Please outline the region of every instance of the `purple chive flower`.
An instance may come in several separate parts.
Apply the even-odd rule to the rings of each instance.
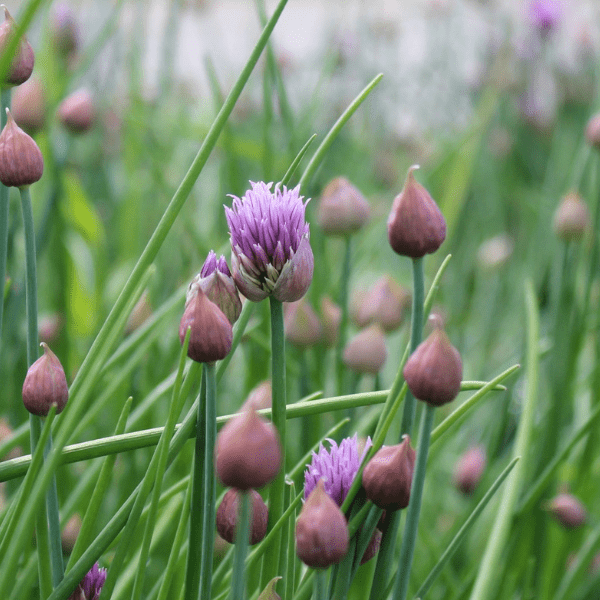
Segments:
[[[558,0],[531,0],[529,8],[530,19],[534,26],[539,29],[542,33],[547,33],[556,26],[562,15],[562,3]]]
[[[98,600],[103,586],[105,582],[107,571],[103,568],[99,568],[98,563],[96,562],[71,595],[68,600]]]
[[[335,501],[337,505],[341,506],[350,488],[362,461],[372,444],[371,437],[367,438],[363,451],[359,455],[357,433],[351,438],[345,438],[339,445],[332,439],[326,439],[331,445],[329,452],[321,443],[318,453],[313,452],[311,463],[305,472],[304,499],[306,500],[315,487],[319,480],[323,480],[326,493]]]
[[[300,299],[306,292],[312,280],[314,259],[309,240],[309,226],[305,221],[305,204],[299,193],[299,187],[289,190],[276,184],[274,192],[270,191],[273,183],[250,182],[252,187],[241,199],[233,195],[232,209],[225,207],[226,217],[229,226],[232,249],[232,265],[233,277],[239,289],[248,299],[257,302],[272,294],[279,301],[292,302]]]
[[[216,254],[211,249],[200,272],[191,282],[186,295],[186,307],[200,287],[208,299],[218,306],[232,325],[239,317],[242,307],[237,288],[229,270],[225,257],[222,254],[218,260]]]

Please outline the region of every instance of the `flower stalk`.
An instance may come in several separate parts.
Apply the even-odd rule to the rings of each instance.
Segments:
[[[249,528],[251,517],[251,500],[249,491],[240,491],[240,498],[238,524],[236,528],[236,537],[233,564],[233,574],[232,585],[230,595],[230,600],[239,600],[245,598],[245,562],[248,548]],[[205,598],[205,596],[200,597]]]
[[[0,289],[2,292],[0,299],[0,349],[1,347],[1,342],[3,318],[4,306],[4,284],[6,277],[6,264],[7,256],[8,234],[9,200],[9,188],[0,183]],[[11,97],[11,92],[10,88],[3,88],[1,92],[0,101],[0,130],[5,128],[7,118],[6,109],[10,107]]]

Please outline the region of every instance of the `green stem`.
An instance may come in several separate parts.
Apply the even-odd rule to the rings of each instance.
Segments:
[[[271,484],[269,495],[269,530],[279,520],[284,511],[285,477],[286,420],[286,389],[285,366],[285,346],[283,320],[283,304],[271,296],[270,301],[271,323],[272,379],[272,421],[279,434],[281,449],[281,467],[278,474]],[[281,531],[264,554],[260,588],[264,589],[268,583],[278,574],[281,535]]]
[[[210,600],[211,596],[212,573],[215,533],[215,520],[216,486],[214,467],[214,451],[216,436],[216,390],[215,363],[204,365],[204,376],[206,380],[205,444],[204,453],[204,480],[203,533],[201,563],[200,597],[204,600]]]
[[[8,240],[9,198],[9,188],[0,183],[0,290],[1,294],[0,299],[0,339],[1,341],[4,307],[4,285],[6,277],[6,268]],[[0,101],[0,124],[3,130],[7,120],[6,109],[10,107],[11,95],[11,88],[3,88],[1,92]]]
[[[346,338],[346,332],[348,324],[348,291],[351,268],[351,236],[345,237],[345,251],[343,267],[340,283],[339,296],[339,305],[342,311],[341,316],[338,339],[336,347],[336,361],[337,391],[338,395],[342,395],[346,391],[344,386],[345,366],[343,362],[343,355]]]
[[[314,572],[314,594],[313,596],[314,600],[327,600],[327,591],[326,574],[326,570],[316,569]]]
[[[413,298],[411,322],[411,333],[410,354],[414,352],[422,340],[423,324],[424,284],[423,257],[413,259]],[[403,416],[401,427],[401,437],[405,434],[410,435],[412,431],[416,407],[416,401],[410,390],[407,393],[404,405]]]
[[[201,569],[201,552],[203,540],[203,528],[204,524],[203,511],[205,500],[204,488],[205,478],[205,462],[204,457],[205,445],[206,379],[206,372],[203,368],[203,374],[198,406],[196,429],[195,451],[192,476],[192,490],[190,514],[190,526],[189,545],[186,571],[185,600],[197,600],[199,592]]]
[[[405,600],[407,593],[417,533],[426,469],[430,437],[435,415],[435,407],[427,404],[422,415],[416,461],[406,521],[400,554],[398,574],[395,582],[393,600]]]
[[[380,550],[377,557],[377,562],[370,599],[374,600],[380,597],[386,588],[390,572],[394,549],[402,515],[400,511],[395,511],[387,516],[387,526],[383,535]],[[423,323],[425,310],[423,258],[417,258],[412,261],[413,273],[413,296],[411,324],[410,354],[414,352],[422,340]],[[407,390],[404,405],[400,434],[400,439],[404,435],[412,432],[416,409],[416,400],[408,388]],[[403,380],[400,371],[393,385],[399,385]]]
[[[26,304],[27,326],[27,361],[30,366],[37,360],[38,354],[37,287],[35,234],[29,187],[25,185],[20,191],[25,241],[26,267]],[[60,530],[59,510],[55,476],[53,476],[46,494],[46,509],[41,509],[37,519],[36,532],[40,557],[39,567],[40,575],[43,568],[43,563],[49,559],[52,572],[52,580],[54,587],[61,581],[64,572]],[[32,453],[38,442],[41,429],[41,419],[34,415],[30,415],[30,430]],[[50,452],[51,447],[51,436],[44,453]],[[49,531],[41,531],[47,527]]]
[[[235,547],[234,551],[232,585],[230,595],[231,600],[243,600],[245,597],[245,561],[248,549],[250,521],[252,517],[251,512],[251,499],[249,491],[240,491],[239,498],[239,509],[238,518],[235,535]]]

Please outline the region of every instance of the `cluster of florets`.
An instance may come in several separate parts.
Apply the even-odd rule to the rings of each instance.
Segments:
[[[106,579],[107,573],[106,569],[100,568],[97,562],[91,567],[91,569],[70,596],[68,600],[98,600]]]

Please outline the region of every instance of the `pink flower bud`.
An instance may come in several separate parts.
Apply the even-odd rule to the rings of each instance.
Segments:
[[[324,339],[327,347],[334,347],[338,338],[342,314],[341,308],[331,300],[328,296],[324,296],[321,300],[320,306],[321,310],[321,319],[323,326]]]
[[[83,133],[89,130],[94,124],[96,118],[94,104],[91,94],[86,90],[78,90],[63,100],[58,108],[57,115],[59,120],[67,129],[73,133]]]
[[[42,153],[34,140],[28,135],[15,123],[9,110],[7,108],[7,122],[0,136],[0,180],[6,187],[24,187],[36,182],[40,179],[43,173],[44,165]]]
[[[260,417],[252,408],[232,418],[223,428],[218,435],[215,448],[215,464],[217,474],[223,485],[243,490],[262,487],[275,478],[281,466],[281,450],[278,434],[273,424]]]
[[[14,119],[18,126],[30,134],[33,135],[44,127],[46,119],[45,114],[46,108],[44,88],[40,80],[34,77],[14,89],[12,97],[11,110]]]
[[[406,508],[409,502],[416,455],[415,451],[410,444],[410,437],[405,435],[402,443],[392,446],[384,446],[377,452],[365,467],[362,482],[368,499],[380,508],[391,511]]]
[[[304,504],[296,524],[296,551],[299,558],[308,566],[314,568],[326,568],[341,561],[348,551],[349,535],[346,520],[336,503],[328,496],[323,487],[323,481],[319,481]]]
[[[242,492],[235,489],[231,489],[226,492],[216,514],[216,529],[220,536],[229,543],[235,543],[236,539],[236,530],[239,513],[240,496]],[[252,514],[249,531],[249,544],[254,545],[260,542],[266,535],[268,519],[268,509],[261,497],[255,490],[251,489],[243,493],[249,493],[252,506]]]
[[[305,348],[314,345],[320,341],[323,334],[323,330],[319,318],[306,298],[303,298],[298,301],[291,303],[286,303],[284,307],[284,325],[286,338],[295,346],[299,348]]]
[[[333,235],[347,235],[355,233],[363,227],[368,221],[370,212],[369,204],[359,190],[344,177],[338,177],[331,181],[324,190],[318,208],[318,220],[321,227],[326,234]]]
[[[35,60],[33,50],[27,39],[23,36],[17,46],[16,53],[13,59],[5,80],[5,84],[11,85],[19,85],[25,82],[30,77],[33,70]],[[0,57],[4,53],[16,33],[17,27],[15,22],[5,6],[4,5],[5,18],[4,22],[0,25]]]
[[[344,350],[343,361],[349,368],[357,372],[376,375],[384,366],[387,356],[387,351],[384,333],[379,325],[374,324],[360,332],[349,341]]]
[[[477,487],[485,470],[487,459],[485,449],[481,446],[474,446],[466,451],[459,459],[455,467],[453,479],[456,488],[466,495],[472,494]]]
[[[553,224],[556,235],[565,242],[572,241],[580,241],[584,236],[589,225],[590,219],[588,208],[579,195],[575,192],[570,192],[563,198],[554,215]]]
[[[462,361],[459,353],[451,344],[445,332],[437,326],[426,340],[420,344],[409,358],[403,370],[403,374],[408,387],[416,398],[434,406],[440,406],[452,401],[460,391],[462,376]]]
[[[188,356],[196,362],[209,363],[223,359],[231,350],[233,334],[230,322],[217,305],[210,301],[199,287],[186,306],[180,323],[179,332],[180,340],[183,345],[188,326],[192,328],[188,348]]]
[[[585,524],[587,517],[587,511],[583,505],[574,495],[567,493],[561,493],[551,500],[546,507],[557,521],[566,528],[575,528]]]
[[[68,386],[63,368],[59,360],[46,344],[42,342],[44,354],[29,367],[22,389],[22,396],[25,407],[30,413],[40,416],[47,416],[52,405],[56,405],[56,413],[59,414],[65,408],[68,398]]]
[[[396,253],[413,258],[420,258],[426,254],[435,252],[442,244],[446,236],[446,222],[437,205],[425,188],[414,179],[413,172],[418,167],[414,166],[409,169],[403,190],[394,200],[388,220],[388,237],[390,245]]]

